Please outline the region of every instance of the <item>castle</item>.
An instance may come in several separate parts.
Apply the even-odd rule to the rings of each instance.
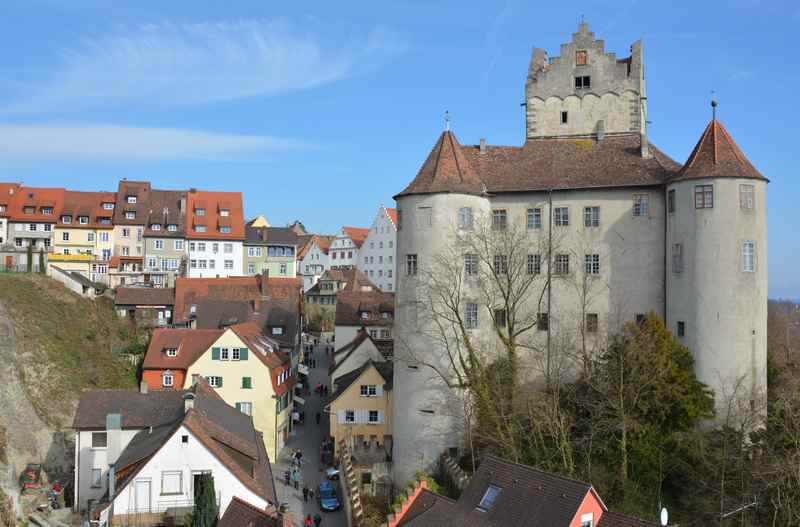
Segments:
[[[546,295],[531,300],[530,310],[538,311],[538,328],[531,333],[532,347],[547,351],[548,369],[556,367],[559,344],[580,331],[589,341],[611,333],[651,311],[664,318],[668,328],[693,354],[698,378],[714,390],[718,408],[728,396],[742,398],[755,408],[763,404],[766,396],[767,252],[766,193],[768,180],[750,163],[715,114],[685,164],[678,164],[647,141],[647,101],[642,42],[633,43],[629,58],[616,58],[583,22],[569,43],[561,45],[560,56],[548,58],[544,49],[534,49],[526,83],[526,134],[523,146],[461,145],[449,129],[442,133],[414,180],[396,196],[398,220],[394,388],[395,396],[393,457],[395,482],[403,484],[418,470],[430,468],[442,452],[455,452],[464,446],[462,404],[444,382],[454,369],[439,339],[426,330],[433,323],[418,310],[425,299],[421,285],[425,272],[458,231],[472,228],[474,218],[487,218],[494,229],[524,228],[531,240],[544,240],[551,250],[528,256],[528,272],[542,274]],[[492,339],[495,320],[484,311],[481,299],[470,300],[472,286],[466,279],[463,288],[464,323],[475,338]],[[590,298],[578,294],[574,285],[589,275],[595,285]],[[520,362],[541,360],[534,352]]]

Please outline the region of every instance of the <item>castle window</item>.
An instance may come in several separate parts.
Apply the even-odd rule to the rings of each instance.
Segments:
[[[713,194],[713,185],[697,185],[694,192],[695,198],[695,209],[713,208],[714,197]]]
[[[541,221],[541,208],[531,208],[527,210],[527,229],[541,229],[542,226]]]
[[[677,336],[680,337],[684,337],[685,335],[685,322],[683,321],[678,321],[677,324]]]
[[[507,227],[507,211],[504,209],[496,209],[492,211],[492,229],[497,230],[505,230]]]
[[[633,194],[633,216],[640,217],[649,217],[649,194]]]
[[[745,272],[755,272],[755,241],[742,241],[742,270]]]
[[[554,210],[554,220],[556,226],[569,226],[569,211],[568,207],[555,207]]]
[[[587,89],[591,88],[591,80],[590,76],[575,76],[575,89]]]
[[[588,53],[587,50],[579,50],[577,51],[576,52],[576,66],[582,66],[587,64]]]
[[[595,207],[584,207],[584,223],[585,227],[599,227],[599,207],[593,206]]]
[[[587,313],[586,316],[585,331],[589,333],[597,333],[599,324],[598,319],[598,314],[594,313]]]
[[[555,266],[554,270],[555,274],[560,275],[564,275],[569,274],[569,254],[556,254],[555,257]]]
[[[754,207],[754,186],[747,184],[743,184],[739,186],[740,202],[740,208],[744,210],[752,210]]]
[[[418,207],[418,227],[432,227],[432,207]]]
[[[470,275],[478,275],[478,258],[476,254],[464,254],[464,268],[465,274]]]
[[[473,225],[473,220],[472,209],[469,207],[463,207],[459,209],[458,218],[458,225],[460,229],[467,230],[471,230]]]
[[[568,123],[568,112],[566,111],[561,111],[561,116],[560,114],[561,120],[561,124],[563,125]]]
[[[494,255],[494,272],[498,275],[506,275],[508,272],[508,255]]]
[[[495,309],[494,312],[494,318],[496,326],[503,328],[506,327],[506,309]]]
[[[681,273],[683,270],[683,255],[682,244],[678,243],[679,244],[673,244],[672,255],[673,273]]]
[[[675,211],[675,190],[674,189],[668,191],[668,212],[670,213],[674,213]]]
[[[541,274],[541,254],[527,254],[527,274],[532,275],[536,275]]]
[[[417,275],[418,265],[417,254],[408,254],[407,257],[407,275],[412,276]]]
[[[585,257],[585,270],[586,274],[592,274],[596,275],[600,273],[600,265],[599,254],[586,254]]]
[[[539,312],[541,313],[537,313],[537,331],[549,331],[549,317],[548,313],[543,313]]]
[[[474,329],[478,327],[478,305],[475,303],[466,303],[465,310],[465,319],[464,324],[466,329]]]

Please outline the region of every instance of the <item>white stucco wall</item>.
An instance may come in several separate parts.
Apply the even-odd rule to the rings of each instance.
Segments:
[[[92,432],[105,432],[105,428],[97,430],[89,431],[80,430],[76,433],[75,456],[75,478],[74,487],[77,491],[74,508],[79,511],[85,511],[89,499],[97,500],[107,491],[108,475],[108,448],[92,448]],[[120,431],[121,445],[121,451],[125,448],[139,430],[131,430],[125,429]],[[102,469],[100,488],[92,488],[92,469]]]
[[[329,251],[329,265],[334,268],[340,267],[357,266],[359,255],[359,249],[348,235],[344,231],[340,231],[332,242]],[[334,258],[333,253],[337,253]]]
[[[188,249],[188,277],[193,278],[205,278],[239,276],[243,276],[243,245],[242,241],[222,240],[201,240],[193,239],[187,241],[186,245]],[[225,269],[225,260],[232,260],[232,269]],[[206,269],[200,267],[200,260],[206,260]],[[191,265],[192,260],[196,260],[197,266],[193,269]],[[232,249],[230,253],[225,251],[226,244]],[[213,270],[211,267],[213,261]]]
[[[314,242],[309,250],[301,261],[297,273],[303,277],[303,287],[305,292],[312,288],[317,282],[323,273],[330,268],[328,254],[322,251],[318,244]]]
[[[357,267],[374,283],[384,292],[394,292],[396,288],[396,246],[397,232],[394,225],[382,206],[372,224],[370,231],[359,252]]]

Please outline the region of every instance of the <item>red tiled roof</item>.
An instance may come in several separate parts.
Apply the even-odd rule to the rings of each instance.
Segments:
[[[333,236],[317,236],[316,241],[320,249],[323,253],[328,254],[329,249],[332,242],[334,238]]]
[[[243,341],[251,352],[251,356],[256,356],[263,364],[269,368],[274,391],[276,395],[281,396],[291,389],[294,384],[294,378],[279,385],[278,378],[280,374],[291,367],[291,361],[289,356],[279,350],[279,344],[265,335],[256,323],[252,321],[234,325],[229,328]]]
[[[176,322],[181,322],[189,319],[191,304],[197,304],[200,300],[210,298],[218,301],[222,300],[247,301],[260,299],[261,295],[260,284],[261,278],[260,276],[217,278],[177,278],[175,285],[175,300],[174,317]]]
[[[8,217],[13,221],[25,222],[30,221],[53,223],[57,221],[60,214],[64,200],[65,189],[61,188],[47,188],[19,187],[9,205]],[[53,207],[53,212],[49,215],[42,214],[42,207]],[[34,214],[24,214],[25,207],[34,207]]]
[[[122,262],[143,262],[143,256],[112,256],[112,257],[109,263],[109,268],[118,268],[121,261]]]
[[[121,286],[116,288],[114,302],[116,306],[125,305],[154,306],[172,306],[174,303],[174,294],[175,292],[173,288],[128,287]],[[118,263],[119,257],[112,257],[117,259]]]
[[[363,243],[366,239],[369,233],[370,229],[368,228],[346,227],[342,227],[342,231],[352,240],[356,247],[360,248]]]
[[[101,228],[112,229],[113,223],[114,210],[107,210],[103,208],[103,203],[116,203],[116,192],[95,192],[73,191],[66,190],[64,196],[62,209],[58,217],[57,225],[61,227],[93,229]],[[82,224],[78,221],[81,216],[88,217],[88,223]],[[70,216],[70,223],[62,222],[63,216]],[[108,224],[101,223],[101,218],[107,218]]]
[[[217,527],[278,527],[278,517],[276,509],[271,506],[263,510],[242,500],[235,495],[217,524]]]
[[[145,225],[147,221],[147,212],[148,208],[149,194],[151,187],[150,182],[144,181],[131,181],[122,179],[118,182],[117,201],[114,212],[114,219],[113,221],[115,225]],[[125,217],[125,212],[135,212],[135,219],[129,219]],[[136,196],[136,203],[132,204],[127,203],[128,196]]]
[[[359,291],[342,291],[337,294],[335,316],[335,324],[338,326],[342,325],[351,326],[392,326],[394,315],[394,293],[384,293],[377,289],[369,292]],[[362,318],[362,313],[369,313],[369,319]],[[383,318],[383,313],[389,313],[389,318]]]
[[[470,194],[482,194],[483,183],[471,165],[464,156],[462,148],[454,134],[450,131],[445,131],[441,135],[419,171],[416,177],[406,189],[398,195],[424,193],[447,192],[458,192]]]
[[[396,208],[385,208],[385,210],[390,219],[396,228],[397,226],[397,212]]]
[[[144,370],[186,370],[224,333],[224,329],[197,329],[175,328],[158,328],[154,332],[147,349],[142,366]],[[174,348],[178,349],[176,357],[168,357],[165,352],[165,348]]]
[[[244,240],[245,236],[244,218],[241,192],[218,192],[190,190],[188,194],[186,234],[187,238],[202,239],[237,240]],[[230,233],[225,233],[220,232],[219,226],[230,226]],[[194,228],[198,225],[205,225],[207,232],[199,232]],[[196,213],[196,209],[204,209],[204,215],[198,217]],[[222,209],[227,209],[229,215],[225,217],[219,214]]]
[[[708,125],[685,164],[673,181],[714,177],[728,177],[767,180],[750,162],[728,132],[722,123],[714,118]]]
[[[10,215],[10,210],[14,197],[19,191],[21,187],[21,183],[4,183],[0,182],[0,209],[6,209],[4,210],[0,210],[0,217],[6,217]]]

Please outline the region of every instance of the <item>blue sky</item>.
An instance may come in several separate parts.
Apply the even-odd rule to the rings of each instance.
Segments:
[[[710,117],[708,102],[712,88],[720,102],[719,116],[755,165],[772,181],[769,192],[770,295],[800,298],[800,237],[788,219],[800,196],[800,184],[791,160],[795,157],[799,112],[791,96],[800,84],[795,34],[800,21],[798,3],[737,0],[726,2],[593,1],[574,3],[434,1],[346,2],[185,1],[5,0],[0,5],[0,180],[83,189],[114,190],[118,178],[148,179],[160,188],[199,188],[244,191],[247,215],[265,214],[274,225],[300,218],[313,231],[332,232],[342,224],[369,226],[379,203],[393,204],[391,197],[413,177],[442,128],[445,109],[453,115],[453,127],[462,143],[476,143],[481,136],[493,144],[521,144],[524,135],[523,88],[532,46],[545,47],[555,56],[583,16],[609,50],[625,57],[633,40],[644,39],[651,141],[683,163]]]

